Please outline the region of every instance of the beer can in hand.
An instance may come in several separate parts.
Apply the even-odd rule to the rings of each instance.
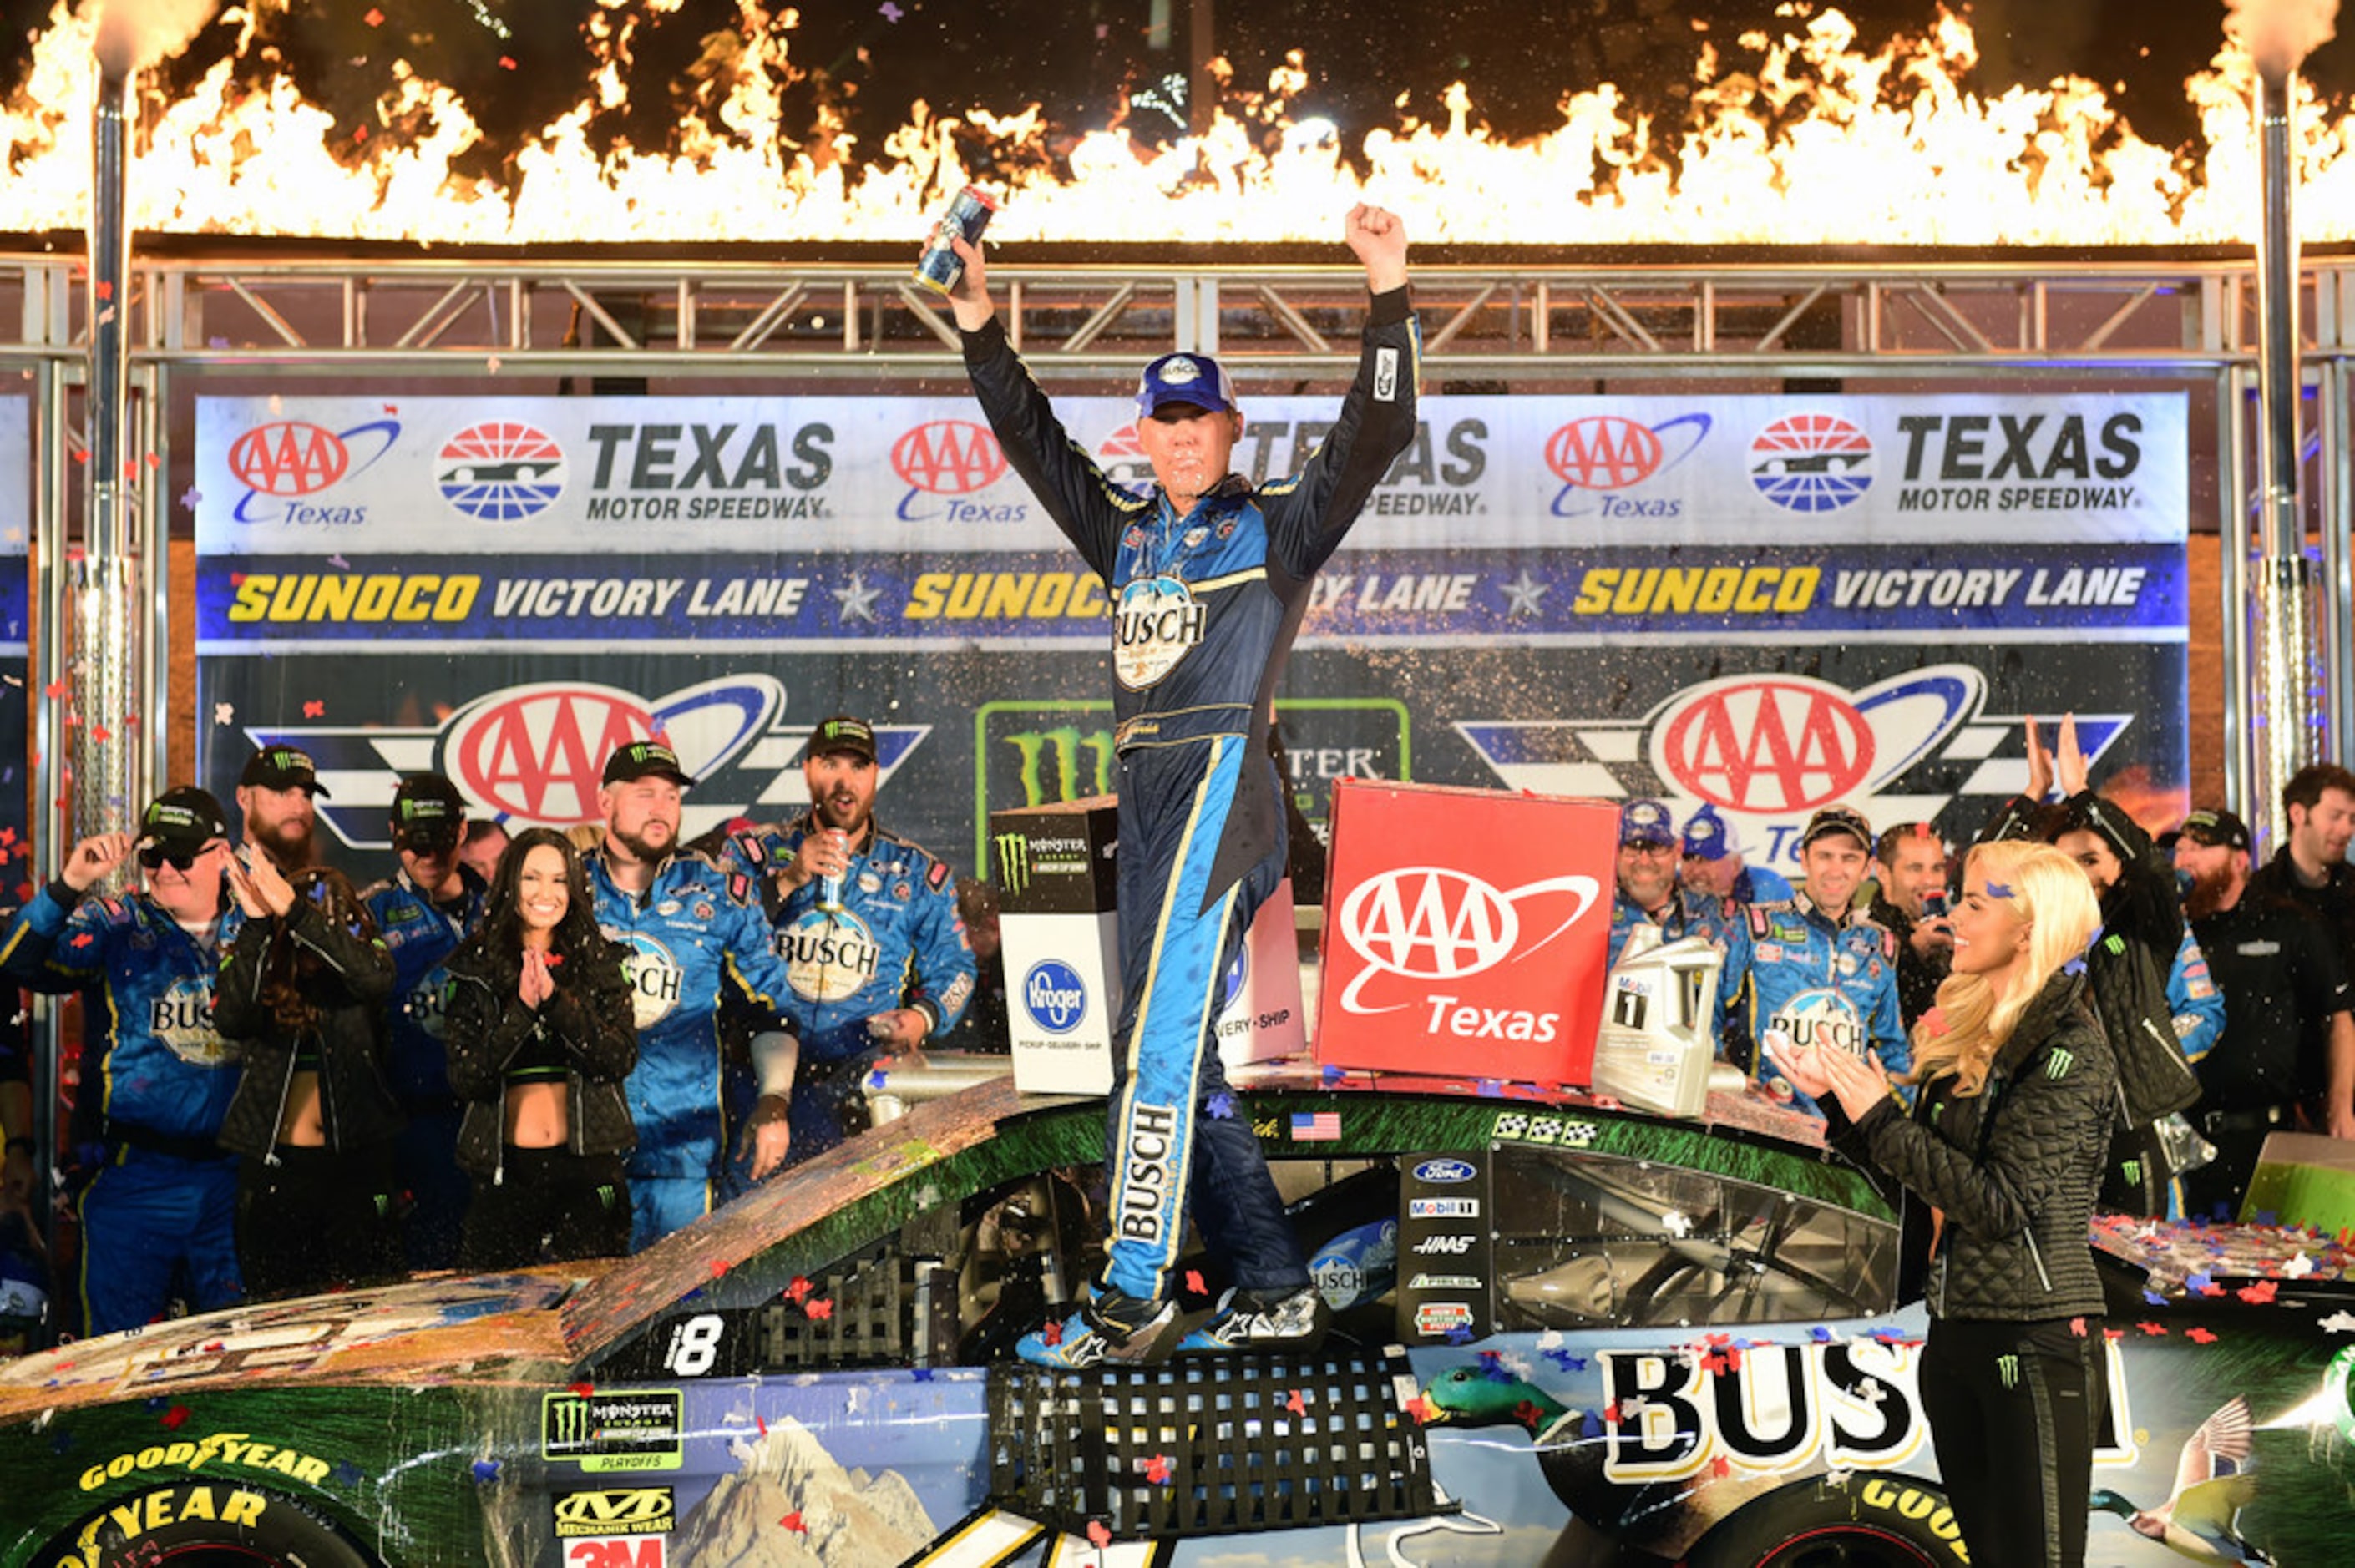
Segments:
[[[915,281],[941,294],[946,294],[961,278],[964,264],[951,246],[952,237],[962,237],[969,243],[978,243],[997,207],[996,201],[979,187],[968,185],[958,194],[935,229],[914,270]]]

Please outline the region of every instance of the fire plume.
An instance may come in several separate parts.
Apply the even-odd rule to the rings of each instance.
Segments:
[[[2257,227],[2248,57],[2229,44],[2184,86],[2204,128],[2200,145],[2183,153],[2142,141],[2097,84],[2075,77],[1987,98],[1963,87],[1977,49],[1968,24],[1945,13],[1922,35],[1867,46],[1839,11],[1788,16],[1694,59],[1689,111],[1674,122],[1640,111],[1610,83],[1564,91],[1558,127],[1523,142],[1497,138],[1479,122],[1476,87],[1459,83],[1430,110],[1401,99],[1395,122],[1347,147],[1334,125],[1298,110],[1309,79],[1298,54],[1256,91],[1231,82],[1207,134],[1146,146],[1118,122],[1079,132],[1050,124],[1039,109],[917,111],[868,156],[838,120],[785,124],[794,15],[739,0],[739,31],[708,39],[666,149],[606,144],[594,122],[631,93],[633,19],[619,0],[600,0],[585,26],[598,65],[577,102],[480,175],[482,126],[461,95],[402,65],[360,123],[340,122],[254,44],[258,12],[286,0],[250,0],[224,15],[243,43],[176,101],[144,100],[133,220],[139,230],[463,243],[911,240],[951,190],[976,179],[1006,195],[993,240],[1324,242],[1335,214],[1365,198],[1401,210],[1418,241],[1550,247],[1663,244],[2186,246],[2246,243]],[[11,174],[0,194],[0,233],[80,229],[86,221],[94,26],[59,0],[36,41],[30,79],[0,109],[0,140]],[[2355,238],[2355,124],[2303,89],[2299,218],[2307,243]]]

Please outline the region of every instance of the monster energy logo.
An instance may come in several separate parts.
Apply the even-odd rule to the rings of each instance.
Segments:
[[[1009,734],[1002,738],[1013,747],[1020,764],[1018,775],[1025,806],[1034,806],[1113,791],[1114,736],[1109,728],[1084,732],[1073,725],[1047,730]],[[1090,778],[1083,781],[1080,776],[1083,762],[1090,762]]]
[[[2005,1387],[2010,1389],[2017,1387],[2019,1370],[2019,1356],[2007,1353],[1997,1358],[1997,1365],[1999,1376]]]
[[[2048,1062],[2046,1072],[2048,1078],[2056,1081],[2064,1077],[2073,1065],[2073,1054],[2064,1047],[2056,1047]]]
[[[1001,886],[1005,894],[1018,896],[1028,889],[1030,874],[1028,834],[1018,832],[996,834],[994,841]]]
[[[2123,1162],[2121,1169],[2126,1182],[2131,1185],[2139,1185],[2142,1180],[2141,1164],[2138,1159],[2128,1159]]]
[[[542,1454],[546,1459],[577,1463],[584,1473],[679,1468],[682,1457],[683,1395],[672,1390],[658,1393],[608,1394],[550,1393],[543,1396]]]

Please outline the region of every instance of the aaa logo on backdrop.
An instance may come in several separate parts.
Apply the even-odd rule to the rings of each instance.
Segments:
[[[1360,993],[1380,974],[1412,981],[1458,980],[1484,972],[1511,959],[1527,959],[1554,941],[1599,902],[1600,887],[1592,876],[1572,875],[1543,879],[1500,890],[1476,874],[1447,867],[1411,866],[1384,871],[1352,888],[1337,912],[1342,938],[1366,965],[1344,989],[1340,1003],[1349,1012],[1372,1014],[1413,1005],[1413,999],[1380,1006],[1360,1002]],[[1540,920],[1552,922],[1551,928],[1533,942],[1521,945],[1522,905],[1534,905]]]
[[[364,505],[337,506],[322,497],[336,485],[371,468],[388,453],[401,432],[398,420],[386,418],[335,431],[307,421],[278,419],[240,434],[229,448],[227,461],[233,476],[245,490],[230,514],[239,524],[355,524],[367,521]]]
[[[1650,427],[1621,414],[1598,414],[1574,419],[1553,431],[1543,449],[1546,466],[1564,484],[1550,507],[1555,515],[1570,517],[1598,510],[1608,515],[1675,517],[1681,514],[1682,500],[1672,498],[1644,499],[1630,493],[1661,474],[1678,466],[1700,448],[1712,426],[1710,415],[1695,411]]]

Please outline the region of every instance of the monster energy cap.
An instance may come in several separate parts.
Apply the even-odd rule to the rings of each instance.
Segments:
[[[851,715],[836,715],[820,723],[813,732],[807,748],[808,756],[815,757],[837,753],[850,754],[868,763],[876,762],[877,755],[873,729],[865,721]]]
[[[215,840],[227,838],[226,816],[218,800],[206,790],[189,785],[170,789],[150,803],[142,816],[139,842],[172,849],[197,851]]]
[[[304,752],[282,745],[259,747],[244,765],[239,781],[239,788],[256,787],[278,789],[300,787],[315,797],[330,798],[330,792],[317,783],[313,759]]]
[[[666,778],[684,789],[695,786],[695,779],[685,773],[673,749],[658,741],[647,740],[629,743],[611,754],[602,769],[602,784],[608,785],[655,777]]]
[[[467,811],[464,798],[450,779],[439,774],[428,772],[406,776],[397,789],[392,804],[390,823],[396,847],[417,852],[453,849],[463,835]]]

